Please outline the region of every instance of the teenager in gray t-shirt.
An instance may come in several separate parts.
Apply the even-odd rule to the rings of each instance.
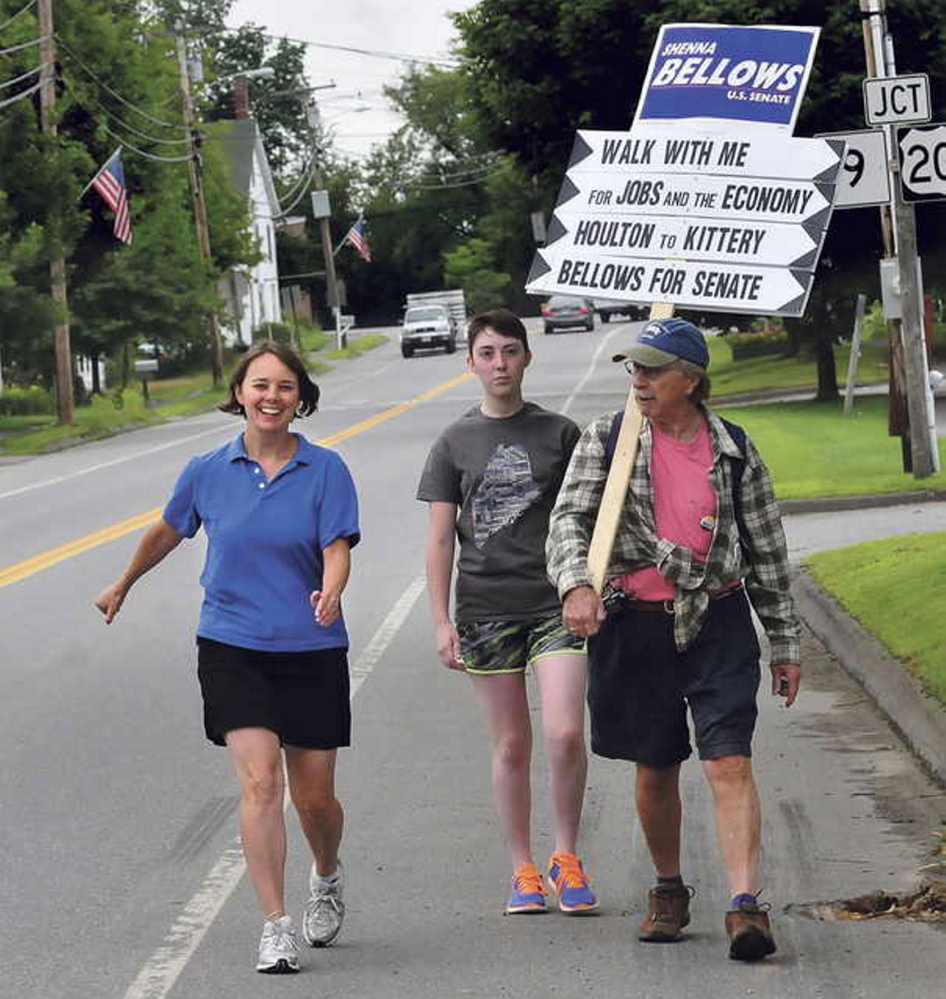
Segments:
[[[446,429],[431,450],[418,489],[418,498],[430,504],[426,550],[427,581],[439,655],[445,667],[469,672],[491,734],[493,788],[514,871],[506,911],[512,914],[547,911],[545,883],[532,858],[530,772],[532,735],[525,683],[526,666],[532,662],[538,680],[555,821],[555,849],[548,866],[549,881],[563,913],[580,914],[594,911],[598,904],[575,851],[587,766],[584,739],[584,705],[587,665],[583,641],[564,630],[559,599],[546,574],[545,549],[549,516],[580,430],[569,419],[522,400],[522,378],[531,359],[524,325],[513,313],[500,309],[476,316],[469,325],[469,369],[479,377],[484,389],[484,401]],[[456,593],[456,625],[450,617],[450,584],[457,538],[460,547]]]

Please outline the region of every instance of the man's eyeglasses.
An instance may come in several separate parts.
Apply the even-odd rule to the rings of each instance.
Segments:
[[[645,366],[630,360],[624,360],[624,366],[629,375],[640,374],[649,379],[656,378],[673,367],[675,362],[660,366],[655,367]]]

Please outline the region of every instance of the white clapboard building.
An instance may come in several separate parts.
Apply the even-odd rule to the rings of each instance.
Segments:
[[[226,304],[226,316],[221,323],[221,331],[228,345],[250,345],[255,330],[264,322],[281,322],[281,313],[274,219],[278,211],[278,203],[271,173],[257,124],[251,117],[215,122],[208,130],[223,148],[230,170],[231,181],[235,189],[248,200],[252,230],[258,239],[262,259],[255,266],[235,268],[220,282],[219,291]]]

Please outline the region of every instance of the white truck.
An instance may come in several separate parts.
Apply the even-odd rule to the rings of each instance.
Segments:
[[[466,342],[466,309],[463,289],[407,294],[400,339],[402,356],[409,359],[417,349],[444,348],[447,353],[454,352],[458,343]]]

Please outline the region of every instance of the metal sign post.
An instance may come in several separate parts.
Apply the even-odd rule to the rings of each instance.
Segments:
[[[892,191],[891,206],[894,232],[894,245],[900,275],[901,339],[906,390],[912,472],[915,478],[924,478],[939,470],[939,459],[923,327],[923,291],[918,269],[915,215],[913,205],[903,199],[900,188],[900,162],[894,140],[893,125],[929,120],[928,80],[924,92],[923,73],[901,78],[896,75],[893,40],[887,31],[885,13],[887,0],[860,0],[861,9],[867,16],[866,30],[870,40],[868,48],[873,79],[865,82],[865,115],[884,129]]]
[[[854,390],[857,370],[861,349],[861,343],[862,329],[866,305],[866,296],[862,292],[856,299],[855,318],[853,329],[843,410],[845,416],[850,416],[852,410]]]

